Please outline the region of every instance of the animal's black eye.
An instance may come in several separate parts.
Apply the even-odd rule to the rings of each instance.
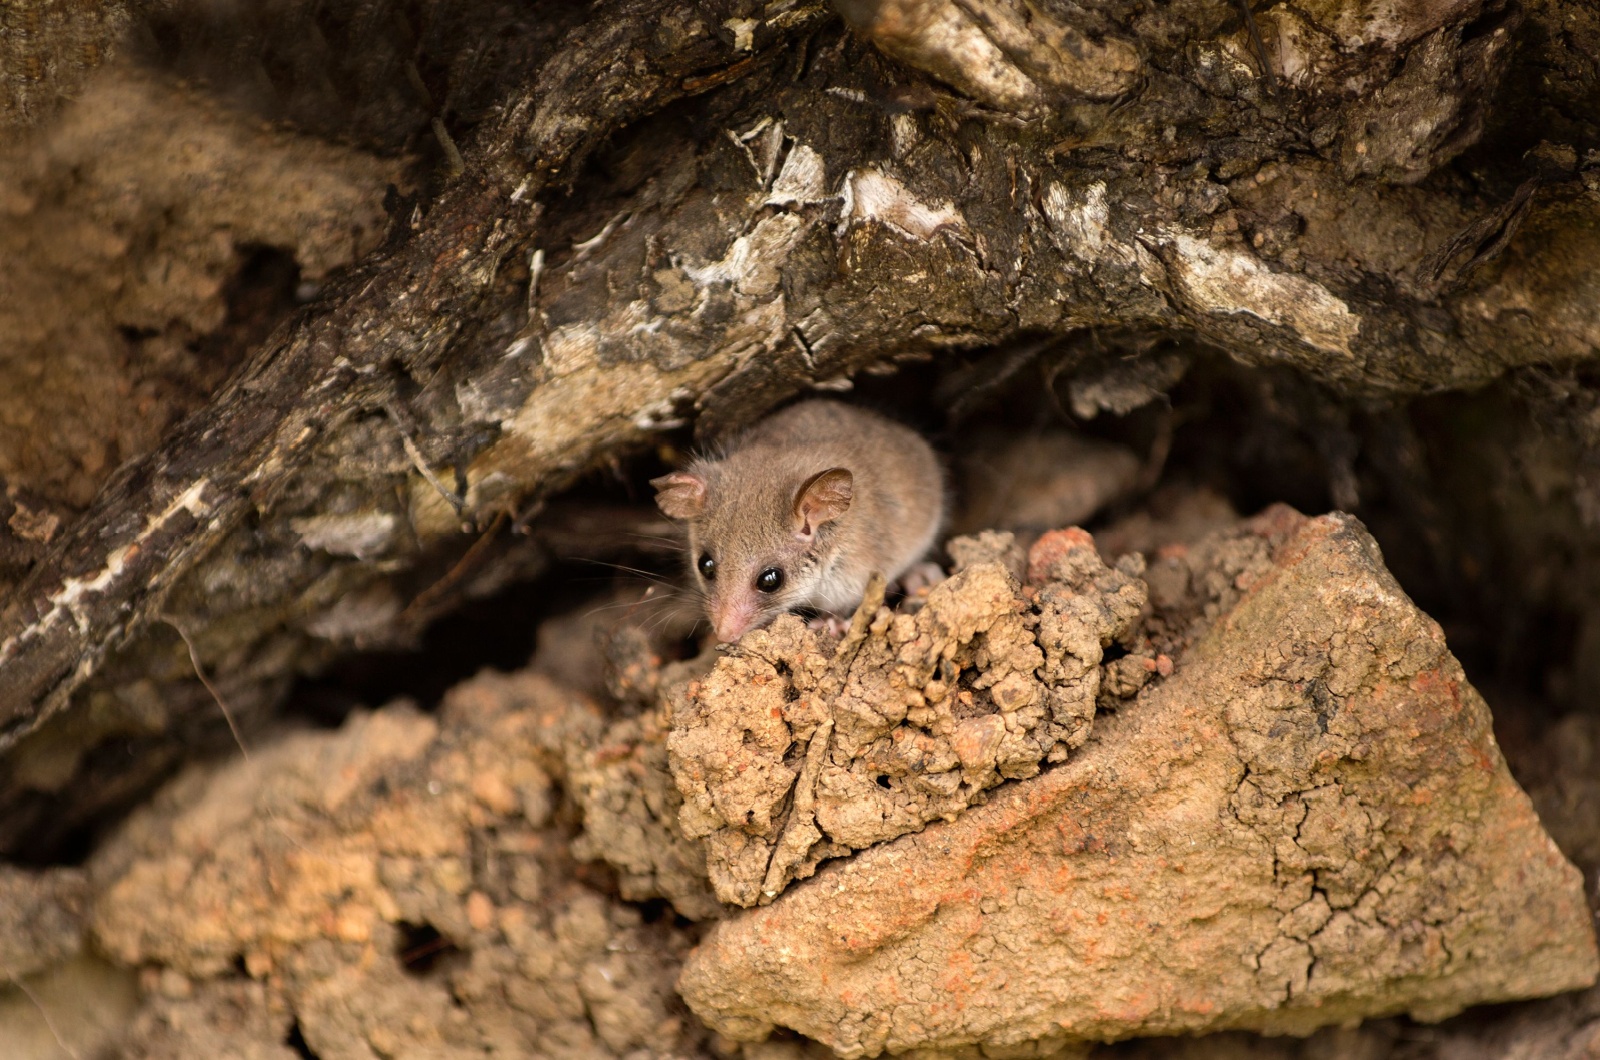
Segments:
[[[770,567],[761,571],[755,579],[755,588],[764,593],[772,593],[781,588],[784,582],[784,573],[780,568]]]
[[[704,579],[709,581],[714,579],[716,570],[716,564],[712,557],[707,553],[702,553],[697,562],[697,568],[700,574]]]

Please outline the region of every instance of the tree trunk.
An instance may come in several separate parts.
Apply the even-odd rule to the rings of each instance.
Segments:
[[[250,723],[268,714],[291,679],[351,650],[412,645],[431,620],[545,565],[554,554],[608,550],[545,504],[586,470],[642,451],[690,421],[702,440],[747,422],[790,395],[931,357],[947,367],[932,400],[953,416],[1034,361],[1071,386],[1075,412],[1124,411],[1169,389],[1183,371],[1169,347],[1216,351],[1251,369],[1291,368],[1339,410],[1383,408],[1421,394],[1475,388],[1533,368],[1586,369],[1600,345],[1599,13],[1577,0],[1442,0],[1394,5],[1354,0],[1251,11],[1221,0],[1156,5],[969,0],[685,1],[669,5],[609,0],[496,71],[488,114],[433,123],[442,160],[433,189],[390,195],[389,235],[254,345],[228,381],[100,484],[90,504],[13,495],[10,531],[27,554],[0,618],[0,850],[24,854],[121,805],[221,727],[205,679]],[[1539,398],[1592,440],[1592,390]],[[36,85],[6,113],[55,122]],[[107,4],[97,33],[156,16]],[[34,509],[59,512],[60,532],[27,532]],[[18,762],[58,761],[48,781]]]

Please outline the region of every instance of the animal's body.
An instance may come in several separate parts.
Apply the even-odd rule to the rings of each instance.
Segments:
[[[872,573],[881,571],[890,582],[899,578],[932,549],[945,518],[945,477],[934,451],[918,433],[883,416],[835,401],[818,399],[800,402],[765,419],[735,439],[720,455],[698,457],[683,470],[653,480],[659,506],[668,516],[688,522],[690,575],[705,596],[708,618],[720,640],[730,642],[784,612],[803,608],[845,616],[859,604]]]

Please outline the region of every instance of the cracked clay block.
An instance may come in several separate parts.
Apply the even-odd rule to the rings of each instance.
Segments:
[[[671,701],[670,766],[683,803],[678,820],[685,837],[705,840],[707,870],[717,899],[741,907],[769,901],[793,880],[811,875],[819,861],[890,840],[959,813],[1004,780],[1035,776],[1045,761],[1061,761],[1087,738],[1100,691],[1102,650],[1115,640],[1131,638],[1146,602],[1146,589],[1135,573],[1103,565],[1088,534],[1071,529],[1046,535],[1031,551],[1027,584],[1015,578],[1006,534],[989,557],[975,538],[958,573],[932,590],[914,615],[867,605],[840,644],[789,615],[748,636],[703,679],[683,685]]]
[[[1062,766],[997,791],[958,818],[856,854],[768,905],[719,923],[687,962],[678,987],[698,1016],[729,1037],[753,1041],[782,1024],[852,1057],[921,1048],[1004,1047],[1240,1028],[1287,1033],[1391,1013],[1438,1020],[1472,1004],[1543,995],[1590,985],[1598,974],[1594,936],[1578,873],[1559,853],[1504,765],[1485,706],[1445,647],[1441,630],[1400,591],[1360,523],[1344,514],[1307,519],[1279,507],[1245,525],[1264,542],[1263,560],[1235,578],[1235,599],[1186,651],[1171,679],[1146,686],[1136,703],[1098,721],[1091,740]]]

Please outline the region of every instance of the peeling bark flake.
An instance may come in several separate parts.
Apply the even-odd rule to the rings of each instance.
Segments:
[[[1362,319],[1323,286],[1297,275],[1274,272],[1250,255],[1216,246],[1185,233],[1164,233],[1165,244],[1177,252],[1170,262],[1172,273],[1185,297],[1195,309],[1210,313],[1245,313],[1296,332],[1304,342],[1319,349],[1353,357],[1352,344],[1359,332]]]

